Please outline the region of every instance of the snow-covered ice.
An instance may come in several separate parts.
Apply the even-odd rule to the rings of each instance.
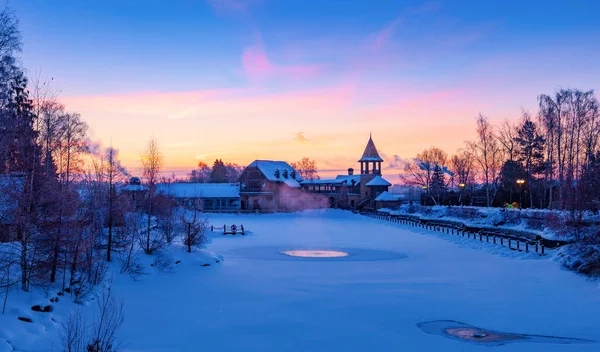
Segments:
[[[122,331],[130,351],[379,351],[489,351],[489,347],[426,333],[418,325],[425,322],[449,320],[505,333],[557,336],[600,341],[600,285],[564,269],[550,256],[541,258],[534,255],[511,256],[508,248],[495,247],[496,254],[485,249],[495,245],[482,244],[477,248],[448,235],[373,219],[343,211],[327,210],[290,214],[252,215],[211,215],[210,220],[213,225],[242,224],[254,234],[250,236],[225,236],[213,238],[207,249],[222,256],[222,261],[216,263],[217,256],[176,252],[176,258],[183,260],[169,273],[154,272],[135,281],[124,275],[115,276],[114,291],[125,301],[125,321]],[[515,342],[499,349],[514,351],[599,351],[600,343],[563,344]],[[346,252],[349,256],[316,258],[291,257],[281,252],[295,250],[326,250]],[[212,264],[207,267],[201,266],[199,260]],[[37,346],[50,346],[40,340]],[[6,327],[7,320],[2,320],[2,330]]]

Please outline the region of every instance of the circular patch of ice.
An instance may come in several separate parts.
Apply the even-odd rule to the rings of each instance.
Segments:
[[[256,260],[276,260],[299,261],[376,261],[396,260],[408,258],[405,254],[391,251],[371,249],[338,247],[336,248],[319,248],[277,247],[266,247],[259,246],[255,247],[244,247],[229,250],[221,253],[228,258],[240,258]]]
[[[288,251],[284,251],[281,253],[291,256],[296,257],[319,258],[327,258],[344,257],[349,256],[347,252],[328,250],[290,250]]]

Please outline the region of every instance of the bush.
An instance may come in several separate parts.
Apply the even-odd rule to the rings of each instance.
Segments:
[[[479,209],[475,208],[461,207],[449,207],[447,210],[447,215],[451,217],[454,217],[464,219],[474,219],[480,217]]]
[[[521,212],[519,211],[511,211],[510,209],[503,212],[502,213],[502,220],[504,224],[520,224],[521,222]]]

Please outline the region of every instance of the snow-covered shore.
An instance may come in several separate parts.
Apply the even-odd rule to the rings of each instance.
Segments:
[[[124,300],[125,321],[120,334],[128,343],[127,351],[194,351],[201,350],[240,351],[347,351],[360,350],[383,351],[412,350],[435,351],[489,351],[486,346],[446,338],[425,333],[416,324],[438,320],[452,320],[497,331],[527,334],[561,336],[600,341],[600,285],[563,269],[550,257],[497,255],[483,247],[475,248],[432,231],[393,224],[342,211],[326,210],[289,214],[250,215],[214,214],[210,219],[213,224],[243,224],[253,236],[215,236],[205,251],[189,254],[176,248],[173,259],[182,261],[167,272],[150,267],[147,274],[134,279],[126,275],[114,273],[112,291]],[[44,298],[42,292],[32,294],[20,293],[9,298],[10,314],[0,318],[0,351],[38,351],[51,351],[59,325],[67,312],[77,306],[63,298],[51,313],[26,312],[32,315],[34,323],[19,322],[15,317]],[[599,343],[571,345],[537,343],[512,343],[509,351],[597,351]],[[348,259],[322,258],[300,260],[284,255],[282,251],[306,249],[348,251]],[[87,319],[94,314],[95,308],[91,300],[84,309]]]

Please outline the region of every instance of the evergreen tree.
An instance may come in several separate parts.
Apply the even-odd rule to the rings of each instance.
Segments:
[[[600,150],[595,154],[590,154],[588,163],[584,168],[579,185],[580,192],[583,196],[583,201],[586,207],[592,210],[596,215],[600,209]]]
[[[440,204],[442,198],[446,191],[447,187],[445,180],[445,176],[444,171],[440,166],[436,164],[433,170],[430,188],[430,192],[436,203]]]
[[[222,160],[218,159],[216,159],[213,165],[213,167],[210,174],[210,178],[211,182],[218,183],[226,183],[228,180],[228,176],[227,169],[225,165]]]
[[[516,200],[513,196],[513,194],[518,194],[522,196],[521,192],[523,192],[522,186],[517,184],[517,180],[521,179],[525,179],[526,175],[526,171],[525,170],[520,162],[512,160],[507,160],[503,165],[500,174],[500,187],[504,196],[499,199],[500,202],[506,202],[511,203]],[[505,195],[508,194],[508,197]]]
[[[545,140],[538,131],[536,124],[530,119],[529,115],[525,115],[523,123],[517,132],[517,136],[515,139],[517,146],[518,159],[524,166],[527,179],[527,186],[529,193],[530,206],[533,206],[533,184],[535,181],[535,175],[542,173],[545,168],[544,152]]]

